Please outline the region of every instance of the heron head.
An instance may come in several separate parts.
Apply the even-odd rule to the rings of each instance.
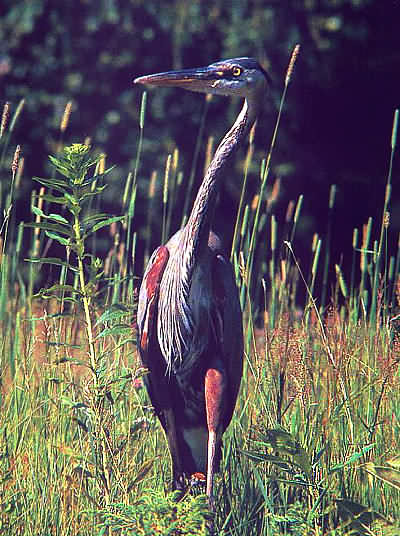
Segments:
[[[133,83],[140,83],[148,85],[166,87],[178,87],[197,92],[229,96],[249,97],[255,93],[259,93],[268,88],[271,84],[271,80],[268,74],[255,59],[246,57],[237,58],[219,61],[211,64],[205,67],[172,71],[143,76],[135,79]]]

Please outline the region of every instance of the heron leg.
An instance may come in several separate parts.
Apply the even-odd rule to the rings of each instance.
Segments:
[[[166,434],[170,452],[172,460],[173,484],[173,490],[184,490],[184,477],[177,437],[177,434],[175,418],[172,408],[164,410],[165,421],[166,425]]]
[[[209,368],[206,373],[205,380],[205,395],[208,433],[207,468],[207,478],[206,491],[212,510],[214,506],[213,488],[214,482],[214,475],[216,468],[216,454],[218,445],[220,438],[223,413],[225,391],[225,375],[221,370],[214,368]]]

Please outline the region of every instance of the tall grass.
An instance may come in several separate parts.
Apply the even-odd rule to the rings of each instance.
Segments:
[[[24,103],[11,114],[9,104],[4,107],[0,141],[1,205],[1,279],[0,302],[1,350],[0,477],[0,534],[48,535],[139,534],[206,534],[207,507],[200,489],[195,486],[181,504],[165,492],[171,480],[167,446],[141,384],[142,371],[133,342],[137,281],[134,277],[137,231],[133,226],[141,170],[140,163],[145,127],[145,95],[141,107],[137,155],[132,173],[127,176],[120,217],[113,218],[101,213],[101,194],[107,183],[105,159],[84,149],[81,164],[90,163],[76,192],[64,183],[79,178],[79,167],[66,169],[64,137],[71,108],[64,115],[51,180],[43,182],[32,195],[32,221],[17,225],[14,204],[23,176],[23,154],[12,134]],[[215,523],[219,535],[284,535],[397,534],[400,497],[399,445],[400,429],[399,362],[400,250],[389,252],[386,245],[390,234],[390,189],[397,136],[398,110],[394,116],[389,169],[380,222],[369,220],[362,229],[354,229],[350,279],[346,281],[342,266],[331,264],[330,229],[334,216],[335,186],[327,201],[328,229],[317,229],[310,248],[310,273],[303,273],[296,255],[296,232],[301,222],[304,195],[289,203],[284,221],[279,221],[273,209],[280,182],[268,189],[278,128],[298,49],[288,69],[273,141],[260,165],[259,179],[252,176],[255,156],[253,130],[244,166],[242,188],[231,251],[244,314],[245,365],[240,396],[232,423],[225,435]],[[151,176],[147,197],[139,202],[147,205],[145,257],[153,247],[153,222],[162,216],[164,241],[174,230],[172,212],[179,190],[186,186],[183,221],[187,218],[193,193],[195,165],[186,182],[179,168],[179,152],[165,156],[166,167]],[[98,261],[96,235],[108,228],[110,247],[104,262]],[[41,270],[51,264],[54,282],[50,288],[38,289]],[[195,152],[198,161],[205,125],[207,99]],[[63,246],[64,255],[56,258],[48,255],[54,241]],[[163,181],[163,196],[159,203],[154,195],[155,180]],[[256,198],[250,198],[249,181],[260,180]],[[328,275],[336,277],[333,294],[328,302]],[[305,308],[299,308],[297,296],[306,290]],[[322,281],[322,296],[315,295],[316,281]]]

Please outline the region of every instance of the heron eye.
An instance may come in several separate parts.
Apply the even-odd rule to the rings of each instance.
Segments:
[[[240,76],[242,73],[242,69],[239,67],[234,67],[233,66],[232,71],[233,76]]]

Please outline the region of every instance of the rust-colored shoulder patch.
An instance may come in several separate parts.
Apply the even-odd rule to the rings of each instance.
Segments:
[[[148,271],[145,276],[145,283],[148,299],[154,296],[158,292],[164,270],[169,257],[168,249],[164,246],[160,246],[157,251],[152,265]]]
[[[147,353],[151,336],[152,336],[156,306],[158,299],[158,294],[162,276],[169,258],[169,250],[164,246],[160,246],[156,251],[151,266],[149,266],[145,274],[142,285],[144,285],[146,293],[146,308],[144,320],[140,336],[140,345],[141,351]]]

